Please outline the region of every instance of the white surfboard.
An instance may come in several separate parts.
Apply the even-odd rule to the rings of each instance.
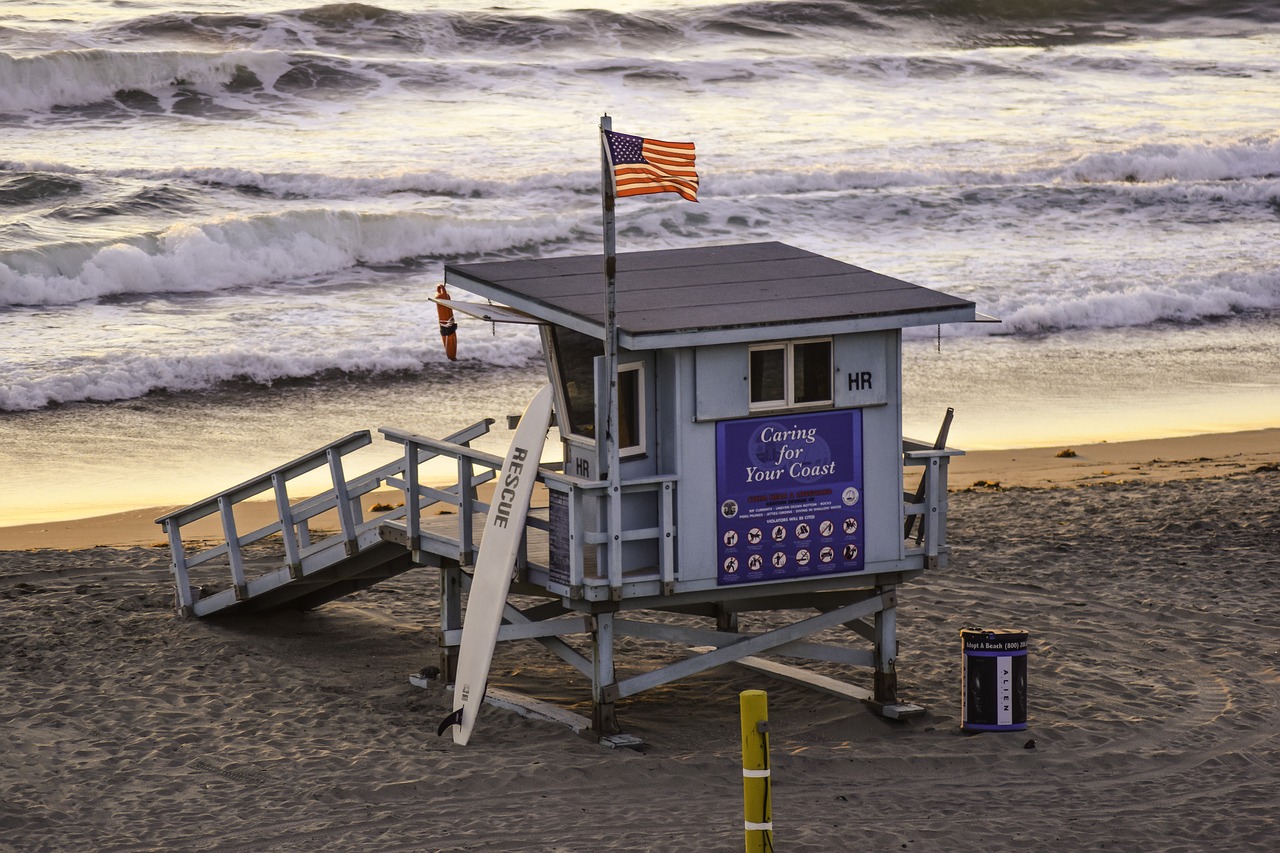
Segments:
[[[551,386],[547,385],[534,396],[519,423],[496,484],[475,566],[463,627],[454,692],[453,712],[441,722],[438,733],[452,726],[455,744],[467,745],[484,694],[515,561],[524,531],[538,465],[550,423],[552,396]]]

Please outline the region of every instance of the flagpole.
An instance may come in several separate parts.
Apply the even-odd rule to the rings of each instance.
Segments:
[[[600,123],[601,132],[603,241],[606,290],[603,399],[605,418],[603,437],[597,436],[600,477],[607,480],[608,553],[611,596],[621,598],[621,510],[619,449],[617,445],[618,410],[617,385],[618,334],[616,318],[616,240],[615,195],[612,169],[604,131],[612,129],[611,116],[603,114]]]
[[[603,131],[612,129],[611,117],[605,113],[601,118],[603,245],[604,254],[606,299],[605,310],[604,364],[605,380],[603,407],[605,415],[604,442],[597,442],[600,454],[600,473],[602,479],[615,480],[617,455],[616,438],[617,414],[616,397],[618,340],[616,318],[616,232],[615,199],[611,164]]]

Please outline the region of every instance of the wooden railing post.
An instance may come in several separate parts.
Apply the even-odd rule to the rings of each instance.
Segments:
[[[217,499],[224,536],[227,546],[227,553],[230,566],[236,600],[245,600],[248,596],[247,583],[244,571],[243,555],[241,549],[233,511],[234,504],[225,494]]]
[[[622,557],[622,506],[621,479],[615,479],[609,486],[609,490],[606,494],[606,523],[608,575],[611,598],[615,601],[620,601],[622,597],[621,587],[623,574]]]
[[[336,508],[339,518],[341,531],[346,544],[346,551],[349,556],[357,551],[356,540],[356,528],[357,524],[343,470],[341,455],[337,450],[332,448],[326,451],[336,499]]]
[[[406,442],[404,447],[405,451],[405,483],[406,531],[413,551],[417,551],[421,529],[421,516],[420,497],[418,493],[419,485],[418,459],[419,453],[417,445],[412,442]]]
[[[925,469],[918,489],[914,496],[904,492],[904,540],[912,538],[911,530],[915,529],[914,542],[918,548],[922,545],[926,568],[936,568],[939,562],[939,553],[946,543],[946,522],[948,503],[947,487],[950,457],[964,455],[963,451],[951,449],[927,449],[917,442],[904,442],[904,465],[923,465]]]
[[[936,476],[937,500],[936,504],[938,508],[937,517],[937,528],[935,536],[935,547],[940,548],[947,544],[947,537],[946,532],[949,507],[949,486],[948,481],[950,457],[944,456],[938,458],[939,464]]]
[[[925,514],[921,520],[921,528],[917,543],[923,538],[927,568],[936,568],[939,542],[940,522],[940,498],[939,491],[940,479],[939,474],[941,461],[935,456],[928,459],[925,476],[926,484],[926,493]]]
[[[674,581],[675,549],[674,536],[676,525],[674,513],[674,491],[672,482],[668,481],[662,483],[659,505],[659,527],[661,531],[662,539],[658,544],[660,577],[664,594],[671,594],[674,590]]]
[[[287,492],[287,479],[279,472],[272,474],[272,482],[278,516],[281,524],[281,533],[286,561],[291,577],[296,579],[302,576],[302,568],[299,543]]]
[[[187,616],[193,615],[194,598],[190,583],[186,562],[185,548],[182,542],[180,528],[176,521],[166,520],[163,524],[163,528],[168,536],[172,557],[171,567],[175,578],[177,606],[178,612]]]

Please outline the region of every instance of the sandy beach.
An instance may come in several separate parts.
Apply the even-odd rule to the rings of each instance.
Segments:
[[[776,849],[793,851],[1116,850],[1126,851],[1273,850],[1280,837],[1280,525],[1280,429],[1142,442],[978,453],[956,460],[951,477],[951,565],[903,589],[899,612],[901,694],[929,711],[909,721],[885,721],[861,706],[729,666],[623,701],[618,718],[645,749],[607,749],[555,725],[487,707],[468,748],[434,733],[452,699],[442,687],[414,688],[407,677],[435,661],[436,577],[417,570],[312,612],[207,621],[175,617],[168,551],[153,520],[163,509],[64,523],[0,528],[0,715],[8,747],[0,753],[0,850],[449,851],[742,850],[738,693],[759,688],[769,693]],[[1030,631],[1028,731],[974,735],[959,731],[959,629],[973,624]],[[586,712],[590,684],[534,643],[500,646],[493,669],[496,684]],[[633,663],[665,652],[631,640],[624,649]]]

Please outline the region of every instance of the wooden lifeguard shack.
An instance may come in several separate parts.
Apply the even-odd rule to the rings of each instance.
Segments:
[[[539,468],[547,504],[531,510],[498,642],[537,640],[592,680],[592,729],[604,736],[618,732],[617,701],[711,668],[735,662],[863,701],[884,716],[899,717],[922,711],[897,696],[895,619],[899,585],[946,562],[947,461],[961,451],[902,436],[901,337],[903,328],[978,320],[974,303],[777,242],[620,254],[616,274],[617,368],[607,365],[602,255],[446,265],[445,284],[489,301],[449,305],[491,320],[539,325],[564,462]],[[450,680],[462,634],[463,599],[486,505],[478,488],[503,462],[466,444],[488,427],[483,421],[443,441],[385,427],[380,433],[406,448],[401,462],[348,482],[337,467],[331,497],[313,498],[305,513],[292,511],[278,469],[236,491],[275,489],[281,521],[246,537],[229,530],[224,552],[236,552],[255,535],[284,534],[286,563],[252,580],[232,562],[233,586],[201,597],[189,584],[180,526],[218,509],[219,495],[162,519],[174,545],[180,608],[191,614],[252,607],[259,597],[270,606],[310,606],[410,568],[433,567],[441,576],[441,679]],[[626,636],[670,642],[671,663],[623,678],[615,670],[615,638]],[[388,483],[405,491],[405,506],[378,517],[360,517],[358,495]],[[814,660],[870,670],[870,686],[853,685],[776,658]],[[303,515],[337,507],[344,528],[335,538],[311,543]],[[444,489],[423,485],[419,467],[440,455],[457,460],[458,481]],[[610,461],[598,439],[608,427],[607,394],[616,396],[616,473],[603,478]],[[334,464],[333,446],[291,463],[291,470]],[[741,615],[769,610],[768,630],[750,631]],[[843,625],[851,643],[810,639]],[[458,509],[445,517],[425,511],[442,500]],[[646,618],[646,611],[683,614],[680,620]]]

